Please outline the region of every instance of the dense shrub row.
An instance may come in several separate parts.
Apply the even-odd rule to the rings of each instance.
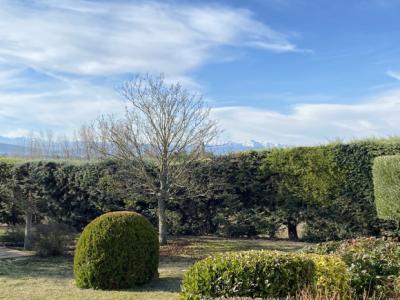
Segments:
[[[15,224],[22,223],[24,218],[24,211],[27,207],[25,195],[32,195],[33,200],[30,208],[35,215],[33,220],[49,219],[55,222],[65,224],[74,228],[80,230],[91,220],[106,211],[117,210],[125,206],[125,202],[120,194],[124,189],[116,185],[116,178],[117,170],[121,169],[116,162],[108,161],[96,163],[78,164],[67,162],[33,161],[20,163],[0,162],[0,189],[3,187],[3,194],[0,190],[0,223]],[[18,185],[18,194],[12,199],[9,188],[8,193],[4,190],[14,184]]]
[[[176,233],[219,233],[231,236],[250,236],[261,233],[273,237],[282,224],[288,227],[291,238],[297,238],[296,226],[302,222],[306,223],[304,238],[310,241],[323,241],[347,238],[363,235],[378,235],[382,228],[389,230],[395,229],[394,223],[380,221],[377,217],[374,201],[374,194],[372,176],[372,166],[374,158],[379,156],[400,153],[400,141],[396,139],[363,141],[347,144],[340,143],[314,147],[300,147],[259,152],[251,152],[210,158],[202,162],[200,168],[195,168],[193,172],[195,180],[199,181],[205,189],[200,196],[188,197],[186,193],[178,197],[171,207],[174,211],[173,228]]]
[[[394,228],[394,223],[379,221],[375,210],[372,173],[372,164],[375,157],[400,153],[400,141],[393,140],[368,141],[345,144],[333,144],[315,147],[300,147],[257,152],[251,152],[220,156],[208,156],[193,164],[191,175],[194,189],[179,188],[173,191],[173,198],[166,204],[170,234],[220,234],[230,236],[250,236],[261,234],[273,237],[281,225],[287,226],[291,238],[297,238],[297,224],[305,222],[305,238],[312,241],[321,241],[347,238],[360,235],[377,235],[383,227],[389,230]],[[40,188],[38,205],[34,220],[45,218],[68,225],[80,230],[95,217],[107,211],[126,209],[140,212],[155,225],[157,203],[154,197],[145,193],[139,178],[129,170],[129,164],[110,161],[87,163],[47,162],[29,162],[31,170],[35,170],[35,175],[31,178]],[[0,165],[0,223],[23,223],[23,213],[18,205],[9,200],[9,195],[3,188],[14,169],[21,166],[19,161],[16,167],[14,161],[2,161]],[[29,192],[30,186],[26,186],[25,192]]]
[[[312,152],[318,152],[326,158],[317,160],[314,158],[303,163],[304,169],[304,174],[312,174],[303,177],[303,183],[300,187],[305,187],[304,191],[310,191],[308,197],[302,196],[298,198],[299,202],[294,202],[289,211],[294,220],[306,222],[305,238],[309,240],[318,241],[348,238],[363,235],[378,235],[381,229],[385,228],[389,230],[394,228],[393,223],[384,223],[377,218],[374,202],[374,192],[372,176],[372,167],[374,158],[383,155],[400,154],[400,142],[396,138],[391,140],[365,141],[346,144],[335,144],[324,146],[305,148]],[[293,148],[292,160],[298,163],[299,159],[295,158],[303,148]],[[316,193],[311,191],[311,187],[316,188]],[[296,206],[300,209],[296,213]],[[313,161],[319,162],[316,166]],[[315,186],[312,182],[319,183]],[[313,177],[318,178],[315,182]]]
[[[301,291],[311,288],[313,290],[322,290],[327,293],[338,295],[344,298],[350,294],[349,277],[346,266],[340,258],[333,256],[297,254],[271,251],[245,251],[218,255],[209,257],[194,264],[185,274],[182,284],[182,291],[183,299],[207,299],[219,297],[238,297],[265,298],[273,297],[281,298],[291,295],[295,295]]]
[[[351,278],[350,283],[352,288],[357,294],[361,295],[366,292],[370,295],[376,294],[385,295],[384,297],[390,297],[393,292],[393,287],[397,285],[400,272],[400,244],[396,242],[373,238],[361,238],[352,240],[326,242],[306,249],[307,253],[328,254],[334,254],[340,257],[346,264]]]

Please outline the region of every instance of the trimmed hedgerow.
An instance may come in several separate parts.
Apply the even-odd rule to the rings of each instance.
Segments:
[[[288,295],[293,295],[297,292],[308,287],[312,286],[315,272],[315,265],[312,259],[296,254],[288,254],[272,251],[247,251],[243,252],[236,252],[209,257],[196,263],[185,273],[182,284],[182,299],[198,299],[218,297],[250,297],[255,298],[280,297],[284,297]]]
[[[370,295],[376,293],[388,296],[393,292],[394,279],[400,274],[400,246],[398,242],[388,241],[382,239],[368,238],[360,238],[353,240],[348,240],[340,242],[330,242],[319,244],[316,246],[310,247],[304,251],[320,254],[334,254],[340,257],[346,263],[350,276],[350,281],[351,287],[357,294],[361,295],[366,292]]]
[[[375,199],[376,209],[377,207],[378,218],[393,220],[400,222],[400,155],[393,155],[391,156],[383,156],[375,158],[373,166],[373,176]]]
[[[273,236],[277,228],[288,224],[292,238],[296,237],[296,225],[304,222],[303,239],[315,242],[344,239],[358,236],[378,235],[383,231],[392,233],[395,223],[378,219],[375,206],[371,164],[376,156],[400,154],[400,138],[382,140],[369,140],[344,144],[340,143],[313,147],[305,147],[241,153],[229,155],[207,156],[194,163],[189,180],[201,191],[178,189],[167,206],[170,234],[233,234],[238,236],[260,234]],[[43,217],[57,223],[64,223],[80,231],[92,219],[105,212],[132,208],[142,214],[155,225],[157,221],[156,211],[157,203],[152,196],[143,192],[142,180],[129,171],[130,162],[106,161],[79,164],[70,161],[49,163],[44,165],[51,170],[39,173],[40,188],[46,195],[46,200],[39,208],[41,213],[36,217]],[[0,159],[0,189],[0,223],[14,224],[23,222],[23,212],[14,202],[10,193],[9,179],[14,165],[23,161]]]
[[[305,258],[310,258],[313,260],[316,269],[315,274],[315,286],[316,290],[328,295],[340,295],[342,299],[346,299],[350,295],[351,291],[350,284],[350,274],[344,261],[340,257],[332,255],[325,255],[307,254]]]
[[[284,297],[297,294],[303,290],[319,291],[325,294],[339,296],[344,299],[350,295],[350,276],[345,263],[339,257],[331,255],[304,254],[286,253],[273,251],[247,251],[222,254],[207,258],[194,264],[189,271],[185,273],[182,285],[182,299],[205,299],[217,297],[248,297],[255,298]]]
[[[115,212],[107,213],[97,218],[87,225],[80,237],[77,244],[74,260],[74,273],[77,286],[83,288],[108,289],[117,289],[128,288],[148,282],[158,275],[159,251],[159,244],[157,235],[153,227],[142,215],[132,212],[120,211],[122,212]]]

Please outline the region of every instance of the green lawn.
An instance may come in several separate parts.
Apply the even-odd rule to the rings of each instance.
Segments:
[[[105,299],[179,299],[180,282],[184,272],[198,259],[214,253],[228,251],[256,249],[263,249],[289,251],[294,251],[301,248],[306,244],[286,241],[254,240],[240,239],[224,239],[208,237],[174,238],[168,245],[161,247],[160,268],[159,266],[160,278],[146,285],[131,290],[121,291],[114,291],[86,290],[75,287],[72,270],[72,257],[39,258],[35,257],[0,260],[0,299]]]

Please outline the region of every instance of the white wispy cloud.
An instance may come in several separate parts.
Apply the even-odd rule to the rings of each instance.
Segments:
[[[400,80],[400,72],[392,71],[393,70],[388,70],[386,73],[386,75],[397,80]]]
[[[219,121],[224,133],[220,140],[224,141],[229,140],[240,142],[251,140],[265,141],[284,144],[313,144],[327,142],[337,138],[350,139],[357,137],[400,135],[399,119],[400,111],[400,90],[392,90],[354,104],[335,104],[331,98],[330,103],[317,104],[313,103],[294,104],[288,113],[246,106],[226,106],[212,109],[212,116]],[[45,80],[35,91],[21,92],[3,91],[0,84],[0,136],[22,136],[31,130],[36,131],[41,129],[50,128],[57,132],[71,132],[83,123],[92,120],[103,113],[123,114],[124,103],[115,91],[106,87],[94,86],[88,82],[66,78],[55,86],[49,86]],[[19,77],[18,72],[5,72],[10,83],[14,80],[12,74]],[[298,96],[299,101],[306,101],[310,98]],[[42,92],[45,88],[50,90]]]
[[[123,112],[124,103],[113,89],[92,84],[84,80],[72,79],[60,76],[53,78],[53,74],[49,73],[45,75],[41,73],[40,80],[36,80],[27,76],[23,70],[13,71],[13,69],[8,70],[0,65],[0,135],[5,136],[14,136],[23,135],[25,132],[43,130],[49,128],[59,133],[70,133],[84,123],[93,120],[100,114],[108,113],[119,114]]]
[[[76,74],[103,75],[131,72],[163,72],[175,75],[182,75],[204,64],[211,55],[210,50],[218,46],[256,47],[277,52],[292,52],[298,50],[297,46],[288,40],[287,36],[254,19],[250,11],[221,6],[165,4],[161,2],[133,2],[62,1],[52,1],[38,0],[30,4],[25,1],[1,1],[0,18],[0,59],[55,72],[66,72]]]
[[[198,83],[189,75],[209,61],[225,61],[227,56],[217,57],[220,51],[213,51],[221,47],[253,47],[275,52],[295,52],[300,50],[290,41],[290,37],[257,20],[250,11],[227,6],[172,2],[140,1],[133,2],[109,1],[62,0],[58,1],[44,0],[27,1],[11,0],[0,0],[0,135],[14,135],[43,128],[51,128],[57,131],[70,131],[85,122],[93,119],[100,113],[118,113],[122,111],[123,103],[115,91],[112,83],[102,84],[105,79],[116,82],[128,73],[165,73],[167,81],[179,81],[186,86],[199,88]]]
[[[394,90],[376,96],[371,99],[355,104],[306,104],[295,105],[291,113],[284,113],[251,107],[222,107],[213,109],[213,116],[220,121],[221,127],[225,129],[224,138],[228,140],[240,141],[255,140],[286,144],[312,144],[328,142],[340,138],[346,140],[363,137],[400,135],[399,119],[400,113],[400,90]]]
[[[62,132],[71,131],[81,124],[96,118],[99,113],[122,113],[123,103],[112,87],[97,83],[93,79],[136,72],[164,72],[169,80],[178,80],[190,86],[197,85],[189,74],[211,60],[218,60],[215,49],[219,47],[251,47],[279,53],[284,52],[312,52],[300,48],[292,42],[290,37],[255,19],[250,11],[223,6],[201,5],[153,2],[69,1],[12,1],[2,0],[0,7],[0,135],[17,136],[36,129],[49,128]],[[325,104],[306,103],[293,106],[290,114],[258,108],[233,106],[216,108],[211,112],[225,130],[225,138],[236,141],[259,140],[287,144],[310,144],[324,142],[340,137],[346,139],[367,136],[399,135],[400,90],[394,90],[356,104]],[[389,70],[386,74],[400,81],[400,73]]]

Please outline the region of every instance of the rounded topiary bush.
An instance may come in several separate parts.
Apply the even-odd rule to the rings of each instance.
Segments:
[[[280,298],[289,295],[294,295],[300,291],[314,286],[316,269],[314,261],[312,259],[300,254],[294,254],[271,251],[246,251],[218,255],[204,259],[194,264],[185,274],[182,284],[182,299],[205,299],[221,297],[236,297],[267,298],[272,297]]]
[[[132,212],[121,211],[108,213],[100,216],[87,225],[83,231],[77,243],[74,260],[74,273],[77,286],[83,288],[108,289],[119,289],[132,287],[149,281],[158,275],[159,251],[159,244],[157,235],[152,225],[142,215]]]

